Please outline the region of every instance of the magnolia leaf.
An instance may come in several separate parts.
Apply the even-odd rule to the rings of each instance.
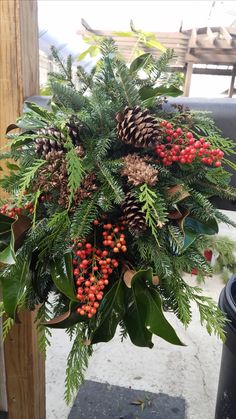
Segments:
[[[14,319],[16,314],[16,310],[24,292],[26,282],[29,281],[29,264],[26,258],[20,260],[18,259],[16,264],[11,268],[11,276],[3,277],[1,278],[4,309],[8,316]]]
[[[146,53],[139,56],[134,60],[132,62],[130,66],[130,72],[131,74],[136,72],[143,68],[148,61],[150,59],[151,55],[150,53]]]
[[[185,237],[184,244],[184,249],[185,249],[191,245],[196,239],[199,235],[213,235],[218,233],[218,224],[216,220],[217,219],[212,219],[207,221],[207,222],[200,221],[194,218],[190,217],[186,217],[183,221],[183,229]]]
[[[60,291],[65,295],[72,301],[77,301],[76,297],[74,281],[72,267],[72,257],[71,253],[66,253],[68,254],[65,254],[63,259],[56,259],[50,264],[52,278],[54,283],[59,291]]]
[[[131,288],[131,283],[132,279],[136,272],[137,271],[131,270],[127,270],[124,274],[123,279],[125,283],[128,288]]]
[[[113,286],[104,297],[101,304],[98,314],[98,325],[94,332],[92,336],[92,344],[103,342],[107,342],[113,338],[118,324],[122,319],[124,315],[125,310],[124,291],[125,289],[124,284],[125,283],[121,280],[115,282]]]
[[[46,327],[58,329],[65,329],[70,327],[80,322],[81,322],[88,320],[83,316],[77,313],[76,308],[75,310],[76,303],[73,303],[72,307],[67,311],[61,315],[56,317],[55,318],[48,321],[42,323],[46,326]],[[72,309],[73,305],[75,307]]]
[[[169,212],[167,216],[168,216],[169,219],[178,220],[182,218],[182,214],[179,209],[175,209],[177,210],[171,211]]]
[[[173,186],[167,189],[167,192],[166,190],[167,197],[173,198],[176,195],[177,202],[179,202],[190,196],[190,193],[186,190],[185,190],[183,185],[179,184],[174,186]]]
[[[167,341],[173,344],[179,345],[183,345],[173,328],[170,324],[166,319],[163,314],[161,301],[159,294],[156,290],[148,286],[146,282],[152,283],[153,278],[152,275],[152,270],[148,269],[147,271],[140,271],[133,277],[132,284],[132,289],[135,297],[135,301],[137,309],[141,315],[141,321],[144,325],[147,331],[152,334],[153,333]]]
[[[188,216],[189,216],[190,212],[188,209],[184,209],[183,211],[182,209],[181,217],[177,219],[177,221],[178,225],[181,230],[184,230],[184,222]]]
[[[149,305],[148,315],[146,321],[146,325],[149,330],[153,333],[162,338],[168,342],[176,345],[185,346],[180,340],[177,335],[175,331],[171,325],[164,316],[162,306],[161,299],[159,293],[155,289],[151,288],[147,288],[146,291],[147,298],[147,302]]]
[[[6,130],[5,134],[7,134],[11,131],[19,128],[18,127],[16,124],[11,124],[9,125],[8,126]]]
[[[165,86],[160,86],[155,88],[151,87],[143,87],[139,90],[139,94],[142,100],[142,101],[159,96],[172,96],[174,97],[182,95],[183,92],[179,89],[174,86],[167,87]]]
[[[147,287],[146,280],[151,283],[152,281],[152,269],[138,271],[133,277],[131,284],[132,288],[129,292],[129,302],[126,313],[124,318],[124,322],[131,340],[136,346],[153,348],[152,337],[152,333],[147,329],[145,324],[148,311],[148,306],[143,299],[143,290]]]
[[[0,263],[6,264],[7,265],[11,265],[15,264],[15,259],[14,254],[10,245],[9,244],[0,254]]]
[[[23,242],[27,232],[30,229],[31,225],[31,219],[28,217],[24,215],[18,215],[18,219],[14,221],[11,228],[12,230],[12,248],[16,251],[19,249]]]

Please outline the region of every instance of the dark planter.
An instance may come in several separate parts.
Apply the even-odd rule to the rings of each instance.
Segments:
[[[220,294],[219,302],[219,306],[225,313],[229,321],[226,327],[226,340],[223,347],[220,372],[216,408],[215,419],[236,419],[236,274],[228,282]]]

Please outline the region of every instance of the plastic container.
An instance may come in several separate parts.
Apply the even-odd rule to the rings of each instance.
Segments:
[[[228,282],[220,294],[219,303],[220,308],[226,315],[229,320],[225,328],[226,336],[226,340],[223,346],[220,372],[217,398],[215,415],[215,419],[236,419],[236,274]]]

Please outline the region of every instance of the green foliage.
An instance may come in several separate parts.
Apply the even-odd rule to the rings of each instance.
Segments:
[[[71,148],[66,155],[67,164],[68,180],[68,185],[70,192],[69,202],[70,206],[76,193],[81,183],[82,178],[84,173],[84,171],[81,160],[77,155],[75,149]]]
[[[140,192],[138,196],[139,200],[142,205],[142,210],[145,214],[147,224],[150,228],[153,236],[158,244],[158,228],[162,228],[166,221],[166,216],[167,212],[163,198],[159,194],[159,197],[156,192],[150,188],[149,188],[147,184],[143,184],[140,188]]]
[[[97,323],[94,331],[92,335],[92,343],[106,342],[110,340],[114,337],[115,332],[119,322],[121,321],[124,316],[125,310],[125,286],[123,281],[120,280],[115,282],[115,283],[108,293],[105,296],[100,309]]]
[[[137,47],[131,53],[129,66],[123,61],[113,40],[91,35],[93,45],[81,56],[99,54],[97,63],[88,75],[80,66],[77,70],[77,81],[72,78],[72,57],[64,61],[53,47],[52,54],[60,72],[49,75],[49,86],[53,94],[50,111],[28,102],[25,113],[13,124],[8,127],[9,146],[0,157],[6,161],[7,177],[2,169],[1,187],[9,193],[9,205],[2,208],[0,218],[0,276],[3,299],[0,311],[8,315],[4,330],[8,331],[18,310],[25,308],[31,311],[40,304],[36,321],[40,347],[44,353],[50,337],[50,328],[65,328],[74,345],[68,359],[65,399],[69,403],[82,380],[92,346],[86,343],[106,342],[112,338],[120,324],[122,338],[128,336],[137,346],[152,347],[152,334],[156,335],[173,344],[182,344],[163,312],[172,310],[186,327],[191,322],[193,301],[198,305],[201,323],[206,325],[208,332],[223,338],[224,317],[212,300],[204,296],[200,287],[190,287],[184,275],[197,268],[200,280],[225,265],[224,273],[235,270],[235,247],[229,242],[210,241],[218,231],[218,221],[236,226],[224,213],[215,208],[212,197],[218,196],[236,201],[236,190],[229,185],[231,174],[225,169],[203,164],[199,158],[188,164],[167,160],[167,167],[152,147],[140,147],[140,135],[146,139],[153,130],[153,116],[160,127],[158,142],[166,151],[170,148],[163,123],[163,119],[183,129],[183,148],[187,146],[186,133],[191,130],[195,138],[205,136],[210,143],[209,148],[221,148],[225,153],[225,163],[234,168],[235,164],[228,161],[228,156],[235,153],[235,143],[223,137],[207,114],[185,110],[180,105],[175,112],[165,113],[161,105],[165,95],[177,96],[181,93],[174,77],[168,71],[169,62],[174,56],[172,50],[164,50],[153,34],[137,30],[132,25],[131,32],[137,39]],[[101,287],[99,304],[90,316],[88,306],[93,299],[76,297],[80,275],[97,284],[90,274],[100,281],[107,270],[109,283]],[[131,210],[145,213],[147,228],[140,236],[130,234],[129,225],[122,203],[129,192],[137,198],[138,204]],[[134,183],[124,174],[124,158],[133,155],[141,162],[142,171]],[[139,106],[143,112],[146,106],[151,116],[145,114],[137,121],[132,113],[129,121],[121,119],[127,107]],[[204,245],[219,253],[214,270],[204,258]],[[83,254],[76,247],[86,248],[88,268],[82,269]],[[129,268],[132,277],[130,289],[123,280],[124,273]],[[159,59],[153,58],[149,48],[161,48],[162,54]],[[111,267],[100,269],[100,262],[111,259]],[[157,169],[157,176],[149,180],[151,168]],[[152,271],[159,279],[158,285],[153,284]],[[10,219],[10,212],[18,214],[18,220]],[[117,133],[117,121],[123,127]],[[11,134],[18,127],[22,132]],[[178,143],[178,137],[172,141]]]
[[[8,317],[3,321],[2,326],[2,336],[3,342],[4,342],[9,333],[9,332],[14,324],[14,319],[13,319],[9,317]]]
[[[23,174],[21,176],[21,180],[19,186],[19,201],[21,201],[23,193],[25,192],[30,185],[32,180],[34,179],[37,172],[45,163],[45,160],[35,160],[33,165],[25,170]]]
[[[92,352],[91,346],[85,345],[86,335],[84,326],[79,323],[75,327],[75,335],[73,344],[69,355],[67,359],[67,363],[65,385],[65,392],[64,396],[65,400],[68,405],[70,404],[74,396],[77,392],[80,386],[84,381],[84,373],[88,365],[88,359]]]
[[[92,198],[83,201],[80,205],[76,210],[72,220],[71,227],[71,238],[73,239],[74,238],[81,239],[86,237],[92,229],[92,222],[97,218],[98,210],[97,202],[98,198],[98,194],[96,193],[95,193]]]
[[[45,326],[44,323],[45,322],[49,320],[50,320],[51,314],[50,307],[49,309],[49,304],[43,303],[38,309],[37,314],[35,320],[37,331],[38,341],[38,345],[39,349],[44,356],[46,357],[46,351],[48,346],[50,346],[50,339],[52,335],[50,329]]]

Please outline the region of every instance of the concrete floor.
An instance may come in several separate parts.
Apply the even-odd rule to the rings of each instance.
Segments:
[[[206,331],[200,324],[197,310],[193,306],[193,321],[186,331],[173,314],[168,313],[167,317],[176,328],[181,339],[186,343],[187,347],[175,347],[158,338],[154,338],[154,349],[138,348],[132,345],[128,339],[120,344],[119,334],[110,342],[106,344],[98,344],[90,361],[86,375],[87,379],[103,383],[107,383],[155,393],[163,392],[173,396],[181,396],[186,400],[187,406],[186,419],[213,419],[218,381],[222,344],[213,336],[209,336]],[[53,332],[51,346],[48,350],[47,361],[47,419],[66,419],[71,407],[66,406],[63,400],[64,382],[66,362],[66,358],[71,344],[63,331],[58,330]],[[219,277],[214,277],[207,280],[203,287],[205,294],[210,296],[217,301],[221,290],[224,285]],[[234,229],[222,226],[220,234],[227,234],[232,238],[236,238],[236,233]],[[195,277],[185,277],[191,284],[195,284]],[[236,220],[236,214],[227,212],[230,216]]]

